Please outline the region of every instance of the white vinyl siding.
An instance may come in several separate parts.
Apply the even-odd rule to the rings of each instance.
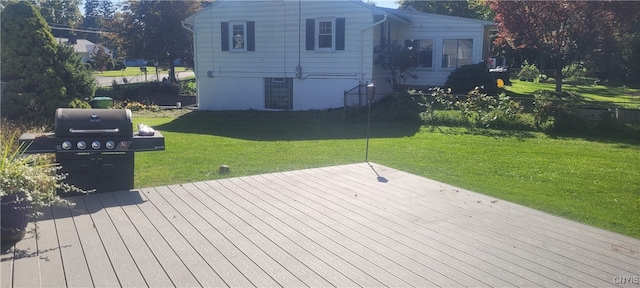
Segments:
[[[417,68],[414,70],[417,78],[407,77],[404,84],[408,85],[425,86],[439,86],[444,85],[448,76],[456,67],[448,67],[449,63],[443,63],[444,53],[443,48],[445,40],[471,40],[471,54],[466,54],[464,61],[455,63],[458,68],[463,63],[474,64],[483,61],[483,36],[487,22],[473,19],[468,19],[431,14],[417,13],[407,13],[408,17],[412,23],[409,25],[391,28],[398,28],[397,32],[402,42],[406,39],[428,39],[433,41],[433,61],[431,69]],[[399,44],[403,43],[395,42]]]
[[[371,25],[373,16],[368,8],[356,5],[350,1],[265,1],[251,2],[251,6],[244,1],[234,1],[224,0],[195,16],[195,22],[198,69],[197,74],[205,77],[210,70],[213,77],[256,77],[261,79],[268,77],[295,77],[296,65],[302,67],[302,77],[312,78],[317,77],[349,77],[358,80],[361,54],[361,41],[360,28]],[[344,50],[331,51],[327,53],[318,53],[314,50],[305,50],[305,19],[333,19],[333,33],[338,18],[346,19]],[[226,21],[231,29],[232,22],[238,19],[247,19],[255,22],[255,51],[251,53],[231,53],[220,50],[220,24]],[[365,31],[365,67],[365,72],[370,78],[373,65],[372,60],[373,47],[371,46],[373,30]],[[336,45],[335,35],[333,35],[333,50]],[[301,17],[297,16],[301,2]],[[229,48],[233,47],[230,42]]]

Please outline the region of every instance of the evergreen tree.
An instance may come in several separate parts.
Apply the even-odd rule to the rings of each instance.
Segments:
[[[111,63],[111,68],[112,66],[113,60],[111,56],[107,53],[105,48],[102,46],[97,46],[97,48],[92,51],[91,56],[91,60],[93,67],[94,70],[98,70],[102,72],[106,69],[108,69],[109,63]]]
[[[65,28],[78,28],[82,18],[79,7],[80,0],[33,0],[39,11],[42,16],[49,25],[53,25]],[[67,37],[72,33],[68,30],[55,30],[54,37]]]
[[[2,117],[15,120],[39,121],[50,121],[53,117],[55,109],[59,107],[68,107],[70,102],[76,98],[83,99],[87,97],[92,97],[95,90],[95,81],[91,73],[84,67],[79,57],[72,48],[56,44],[47,24],[36,8],[29,3],[24,1],[8,3],[1,13],[1,81],[6,84],[2,98]]]
[[[106,29],[105,25],[109,20],[113,18],[116,10],[113,3],[109,0],[84,0],[84,18],[82,28],[86,30],[91,30],[98,31]],[[100,40],[100,35],[96,33],[82,33],[83,37],[88,40],[97,44]]]

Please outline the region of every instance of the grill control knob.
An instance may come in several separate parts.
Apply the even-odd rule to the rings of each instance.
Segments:
[[[115,148],[115,144],[114,141],[109,141],[105,143],[106,148],[110,149],[114,149]]]
[[[72,145],[73,144],[69,141],[66,141],[62,143],[62,147],[64,150],[68,150],[71,149]]]
[[[92,148],[95,149],[99,149],[101,147],[101,143],[99,141],[96,141],[92,142]]]
[[[78,147],[76,148],[83,150],[87,147],[86,142],[83,141],[79,141],[76,146]]]

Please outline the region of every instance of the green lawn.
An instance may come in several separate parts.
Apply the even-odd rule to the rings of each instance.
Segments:
[[[612,102],[626,107],[640,109],[640,89],[635,89],[623,86],[612,87],[600,85],[584,86],[580,85],[576,86],[566,84],[561,88],[565,91],[571,91],[579,93],[583,96],[585,101],[597,101]],[[527,97],[531,96],[534,91],[539,90],[544,90],[555,91],[555,83],[547,83],[529,82],[512,79],[511,85],[505,87],[506,94],[510,96]]]
[[[511,135],[494,131],[478,130],[474,132],[460,128],[445,128],[441,131],[405,123],[372,123],[369,157],[370,161],[545,211],[592,225],[640,238],[640,160],[640,143],[592,141],[582,139],[550,137],[539,133],[518,133]],[[361,162],[365,160],[366,121],[342,121],[342,112],[289,112],[273,113],[252,111],[248,112],[194,112],[181,116],[157,117],[147,114],[134,114],[134,122],[147,124],[162,132],[166,139],[166,151],[136,153],[136,187],[146,187],[298,169]],[[231,166],[231,173],[223,176],[218,174],[218,167],[224,164]]]
[[[128,67],[124,70],[106,71],[102,72],[94,71],[94,76],[107,77],[126,77],[140,75],[144,75],[144,73],[140,71],[140,67]],[[155,67],[147,67],[147,71],[148,75],[155,74]],[[176,67],[176,72],[181,72],[186,71],[186,67]],[[167,70],[162,70],[158,68],[158,73],[167,73]]]

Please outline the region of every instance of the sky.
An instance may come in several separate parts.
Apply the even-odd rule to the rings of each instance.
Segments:
[[[374,1],[378,7],[393,8],[397,8],[399,4],[395,3],[398,0],[374,0]]]

